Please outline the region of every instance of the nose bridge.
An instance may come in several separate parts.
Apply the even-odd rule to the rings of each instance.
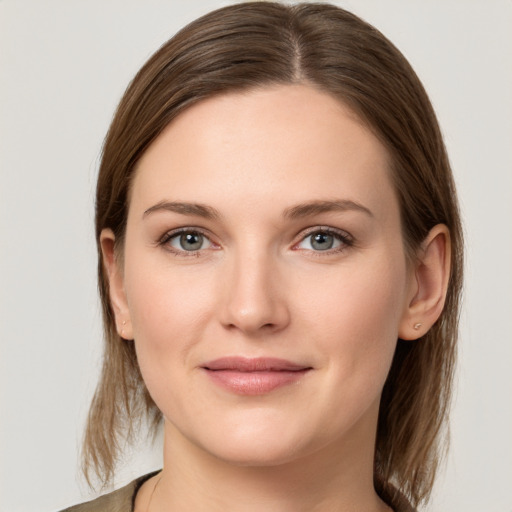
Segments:
[[[257,244],[251,244],[244,247],[239,248],[230,255],[225,286],[226,293],[222,321],[227,327],[235,328],[248,334],[278,330],[284,327],[289,321],[288,307],[285,300],[286,295],[280,285],[280,273],[276,255],[270,249],[262,247]]]

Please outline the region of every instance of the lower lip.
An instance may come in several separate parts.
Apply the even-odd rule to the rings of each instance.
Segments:
[[[233,370],[212,370],[204,369],[214,383],[227,390],[240,395],[262,395],[287,385],[295,383],[302,379],[309,369],[294,371],[266,371],[244,372]]]

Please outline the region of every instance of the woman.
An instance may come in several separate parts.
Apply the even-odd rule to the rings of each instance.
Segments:
[[[375,29],[344,10],[325,4],[284,5],[258,2],[230,6],[208,14],[186,27],[150,58],[127,89],[106,138],[97,189],[96,229],[106,342],[102,376],[91,407],[84,445],[85,471],[108,483],[113,474],[121,440],[132,436],[139,420],[146,417],[154,430],[163,422],[165,442],[163,471],[142,477],[121,490],[70,510],[132,510],[138,511],[203,510],[411,510],[429,498],[439,459],[453,373],[462,269],[461,229],[451,171],[433,109],[416,75],[396,48]]]

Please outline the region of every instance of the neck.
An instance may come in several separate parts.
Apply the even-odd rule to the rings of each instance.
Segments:
[[[336,510],[340,512],[357,510],[376,511],[389,510],[376,494],[373,485],[373,450],[362,451],[358,443],[351,442],[348,446],[328,446],[298,459],[269,466],[241,466],[221,459],[199,447],[187,439],[170,423],[165,423],[164,466],[158,487],[151,501],[150,512],[168,512],[182,510],[193,512],[202,510],[230,512],[242,510],[249,512],[260,512],[265,509],[277,512],[328,511]],[[368,438],[363,435],[366,447]]]

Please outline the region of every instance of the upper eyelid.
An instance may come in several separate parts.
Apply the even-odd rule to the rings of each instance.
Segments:
[[[323,232],[340,236],[341,237],[352,241],[353,237],[350,233],[342,229],[329,226],[314,226],[301,230],[297,235],[297,237],[301,236],[301,240],[306,237],[318,232]]]
[[[160,242],[167,241],[170,239],[183,233],[193,232],[198,233],[207,238],[213,243],[211,239],[212,235],[206,230],[202,228],[190,226],[168,230],[162,235],[159,240]]]

